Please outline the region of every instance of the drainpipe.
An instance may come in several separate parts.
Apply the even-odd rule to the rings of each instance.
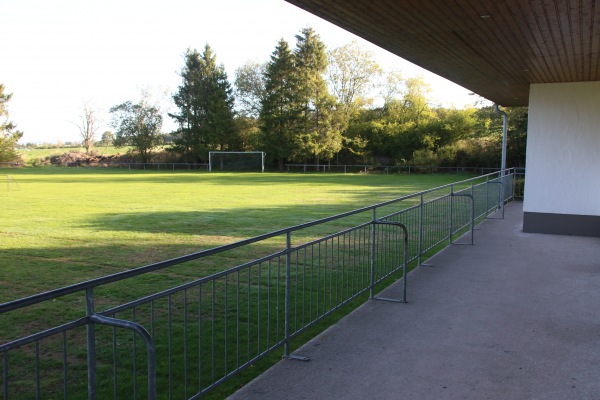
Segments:
[[[501,167],[501,176],[505,176],[506,164],[506,157],[507,139],[508,117],[507,113],[500,109],[498,104],[495,104],[495,108],[498,113],[502,114],[503,118],[503,131],[502,144]]]

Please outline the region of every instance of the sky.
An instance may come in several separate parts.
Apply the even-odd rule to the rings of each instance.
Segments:
[[[306,27],[313,27],[328,48],[333,48],[355,40],[365,49],[373,52],[376,59],[385,70],[401,70],[404,76],[422,76],[432,89],[431,98],[437,104],[460,107],[474,103],[477,99],[465,89],[414,65],[282,0],[23,0],[0,0],[0,83],[4,84],[6,93],[14,93],[9,105],[10,120],[24,133],[21,143],[54,143],[81,140],[78,127],[85,103],[97,110],[100,121],[99,137],[105,130],[111,130],[109,108],[129,100],[137,101],[144,89],[168,109],[170,96],[182,82],[179,73],[183,64],[183,55],[187,48],[196,48],[201,52],[207,43],[217,55],[217,61],[225,66],[229,79],[233,84],[236,69],[250,60],[267,62],[280,37],[286,39],[293,48],[296,34]],[[162,131],[171,131],[174,127],[171,121],[166,120]]]

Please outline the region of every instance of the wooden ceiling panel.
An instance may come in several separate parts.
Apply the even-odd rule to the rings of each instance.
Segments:
[[[530,84],[600,80],[600,4],[594,0],[348,0],[285,0],[347,30],[401,57],[469,89],[501,105],[527,105]]]

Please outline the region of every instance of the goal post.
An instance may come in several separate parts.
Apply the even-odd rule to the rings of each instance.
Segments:
[[[228,151],[209,151],[209,173],[215,170],[238,171],[257,171],[264,172],[264,162],[266,153],[262,151],[248,151],[244,152]]]

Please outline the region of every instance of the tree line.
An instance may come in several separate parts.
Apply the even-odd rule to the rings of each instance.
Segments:
[[[418,165],[500,167],[501,119],[491,105],[458,109],[432,105],[429,97],[429,86],[419,77],[404,77],[399,71],[384,73],[372,54],[353,42],[328,50],[313,28],[304,28],[295,36],[296,42],[292,49],[285,39],[280,39],[267,62],[250,61],[236,69],[233,85],[209,44],[201,51],[187,48],[180,73],[181,83],[172,96],[175,111],[168,114],[178,127],[168,135],[162,132],[163,112],[144,95],[139,101],[128,101],[110,108],[111,125],[116,132],[104,132],[103,141],[113,140],[115,145],[134,147],[142,162],[150,162],[159,145],[173,162],[206,162],[209,151],[265,151],[270,167],[282,169],[286,163],[324,164],[328,163],[347,164]],[[506,110],[509,115],[508,166],[524,166],[527,117],[527,108],[511,108]],[[87,120],[90,110],[86,108],[79,128],[87,149],[97,126]]]

